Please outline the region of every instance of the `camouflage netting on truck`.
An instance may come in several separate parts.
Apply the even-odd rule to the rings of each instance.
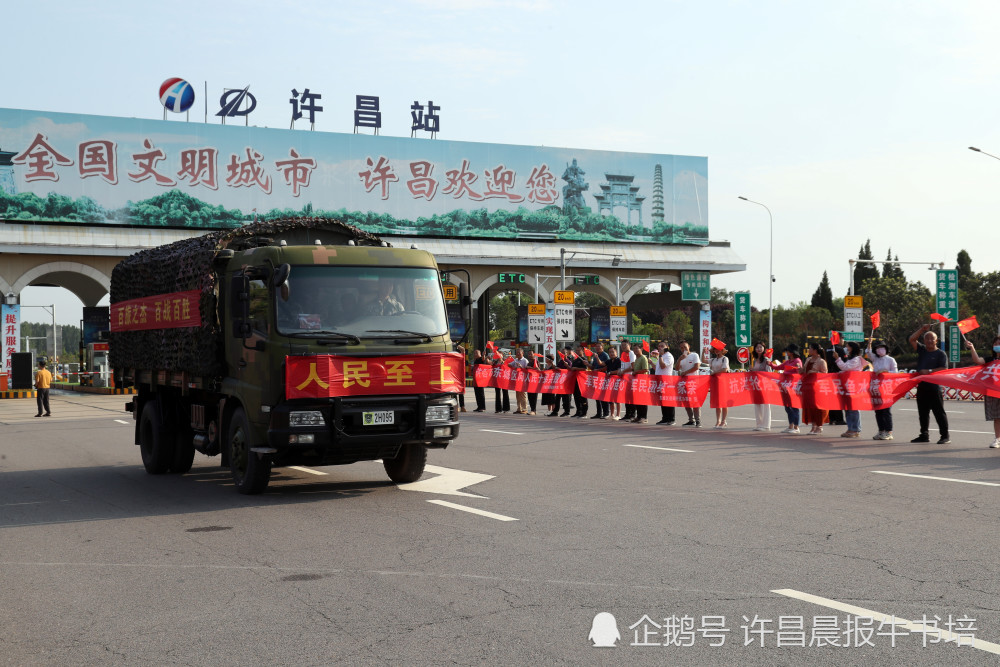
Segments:
[[[383,242],[376,236],[340,221],[323,218],[286,218],[249,224],[235,229],[219,231],[138,252],[120,262],[113,270],[111,282],[111,303],[171,293],[199,290],[201,323],[199,327],[155,329],[140,331],[112,332],[110,336],[110,364],[115,370],[138,369],[182,371],[202,377],[225,374],[222,325],[217,314],[217,285],[213,262],[219,251],[228,248],[237,251],[274,244],[285,239],[289,245],[311,244],[310,235],[318,236],[321,231],[325,243],[345,243],[350,239],[361,245],[378,245]]]

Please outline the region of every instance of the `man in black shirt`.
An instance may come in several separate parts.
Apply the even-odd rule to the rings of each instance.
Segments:
[[[574,391],[573,395],[576,408],[576,412],[573,416],[578,418],[582,418],[586,416],[589,408],[589,404],[586,398],[582,396],[578,384],[574,384]],[[586,361],[585,350],[582,344],[577,346],[576,357],[570,366],[578,373],[586,371],[589,367]]]
[[[943,405],[943,390],[941,386],[922,381],[917,387],[916,394],[920,433],[918,437],[910,441],[914,443],[929,443],[929,413],[933,413],[940,432],[940,437],[937,444],[950,444],[948,420]],[[911,348],[918,352],[917,374],[925,375],[947,368],[948,363],[946,354],[938,348],[938,336],[932,332],[930,324],[925,324],[908,338]]]
[[[474,389],[476,404],[475,412],[485,412],[486,407],[485,391],[483,387],[475,386]],[[474,350],[473,375],[475,375],[475,368],[484,364],[489,365],[489,363],[484,357],[481,350],[478,349]]]
[[[556,402],[554,406],[553,412],[549,413],[548,416],[570,416],[570,394],[555,395]],[[572,352],[572,348],[568,345],[563,353],[558,353],[558,359],[556,362],[556,368],[562,370],[567,370],[571,368]],[[561,400],[563,412],[559,414],[559,404]]]

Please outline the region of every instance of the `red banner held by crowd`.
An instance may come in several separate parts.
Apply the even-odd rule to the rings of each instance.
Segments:
[[[461,393],[465,391],[463,356],[457,353],[428,353],[400,356],[378,357],[356,357],[336,355],[286,356],[286,395],[287,399],[308,398],[321,398],[360,395],[383,395],[437,393]]]
[[[667,376],[662,375],[616,376],[603,373],[582,373],[578,375],[577,381],[581,394],[585,398],[608,402],[650,406],[699,407],[705,403],[709,389],[710,376],[694,376],[680,377],[675,375]]]
[[[540,371],[533,369],[526,369],[514,368],[504,365],[494,367],[486,364],[475,366],[474,384],[479,387],[492,387],[502,389],[532,393],[572,394],[576,384],[575,371],[565,370],[556,370]]]
[[[799,375],[754,371],[719,374],[711,376],[711,407],[715,408],[732,407],[753,404],[767,404],[798,408],[802,408],[801,386],[803,377]]]

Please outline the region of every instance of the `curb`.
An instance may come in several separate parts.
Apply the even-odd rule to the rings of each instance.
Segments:
[[[134,388],[93,387],[85,386],[81,386],[77,384],[61,383],[52,383],[52,388],[57,389],[82,393],[100,394],[107,395],[131,395],[136,393]]]
[[[36,398],[36,390],[10,390],[0,392],[0,400],[5,399],[13,399]]]

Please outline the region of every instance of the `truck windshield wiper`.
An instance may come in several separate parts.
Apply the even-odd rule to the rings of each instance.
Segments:
[[[361,340],[357,335],[327,330],[311,330],[307,332],[289,333],[288,336],[298,338],[309,338],[327,336],[331,336],[347,340],[352,344],[360,344]],[[328,344],[328,341],[318,340],[318,344]]]
[[[432,335],[422,332],[418,332],[398,329],[396,330],[368,330],[368,333],[400,334],[405,336],[409,336],[423,340],[431,341]]]

